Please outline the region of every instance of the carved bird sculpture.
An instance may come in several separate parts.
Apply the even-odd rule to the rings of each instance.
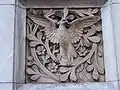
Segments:
[[[44,17],[38,18],[34,17],[30,17],[35,23],[41,26],[46,27],[44,29],[46,33],[47,38],[52,42],[55,43],[59,43],[60,47],[60,60],[63,60],[68,62],[69,64],[72,60],[73,62],[73,57],[77,57],[77,54],[75,49],[73,45],[73,43],[75,43],[80,40],[80,39],[82,35],[82,30],[86,27],[88,27],[92,25],[100,20],[100,17],[98,16],[88,16],[76,19],[71,22],[68,22],[67,18],[69,11],[67,8],[64,8],[63,13],[62,19],[59,21],[54,20],[48,16],[55,14],[53,13],[56,13],[52,10],[50,10],[46,15],[45,13]],[[56,24],[60,26],[57,29]],[[69,25],[69,28],[66,27],[66,25]]]

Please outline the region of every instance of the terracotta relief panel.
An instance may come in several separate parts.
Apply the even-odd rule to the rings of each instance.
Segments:
[[[101,26],[100,9],[98,8],[72,9],[74,8],[68,9],[66,6],[65,8],[57,9],[56,8],[52,9],[27,9],[27,21],[26,26],[27,30],[26,37],[26,80],[27,83],[69,83],[76,82],[74,83],[87,82],[98,82],[105,81],[105,73],[104,60],[103,43]]]

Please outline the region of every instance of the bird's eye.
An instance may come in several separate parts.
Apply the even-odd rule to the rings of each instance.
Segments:
[[[67,20],[63,20],[61,21],[65,21]]]

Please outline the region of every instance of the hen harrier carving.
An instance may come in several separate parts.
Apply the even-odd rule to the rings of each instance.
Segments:
[[[83,28],[89,27],[90,26],[94,24],[100,20],[100,17],[98,16],[90,16],[79,18],[75,20],[71,21],[73,22],[68,22],[67,18],[69,11],[67,8],[64,8],[63,11],[63,15],[61,20],[59,21],[53,20],[53,19],[49,17],[55,13],[55,12],[51,10],[46,14],[45,13],[44,17],[38,18],[34,17],[30,17],[33,21],[34,22],[39,25],[44,27],[44,28],[47,38],[48,39],[52,42],[55,43],[59,43],[60,47],[60,60],[62,59],[67,61],[70,62],[73,60],[73,57],[77,57],[77,54],[75,49],[73,45],[73,43],[75,43],[80,40],[81,36],[82,36],[82,32]],[[68,28],[66,28],[67,23],[70,27]],[[60,26],[57,29],[56,24]]]

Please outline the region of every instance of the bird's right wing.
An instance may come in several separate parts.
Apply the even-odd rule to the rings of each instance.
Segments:
[[[55,26],[55,22],[52,22],[45,17],[40,18],[39,16],[39,18],[37,17],[29,16],[30,19],[35,23],[43,27],[44,27],[44,29],[47,39],[48,39],[52,42],[54,43],[58,43],[57,32],[57,30]]]

